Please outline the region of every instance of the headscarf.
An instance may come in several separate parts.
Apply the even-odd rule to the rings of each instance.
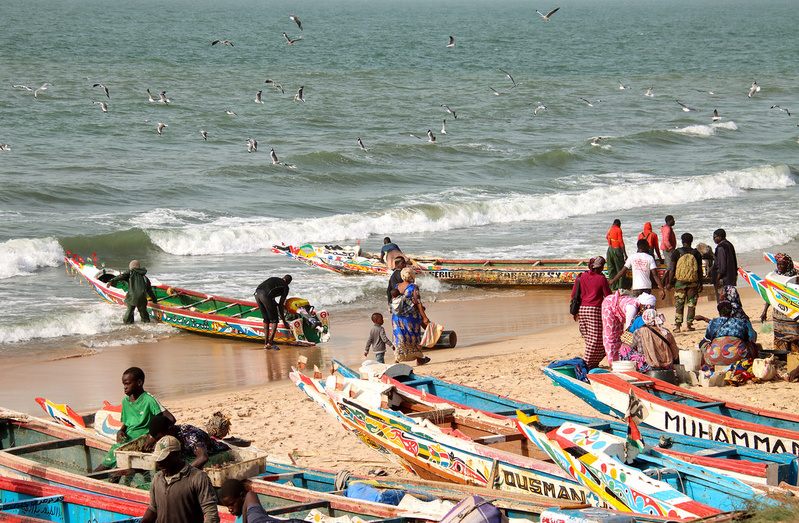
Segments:
[[[788,270],[784,272],[779,272],[778,268],[776,272],[780,275],[789,277],[797,275],[797,270],[793,262],[792,258],[788,255],[784,253],[779,253],[775,255],[775,260],[778,262],[783,261],[787,262]]]
[[[737,288],[732,285],[727,285],[723,287],[724,293],[724,301],[729,302],[732,309],[731,318],[738,318],[749,322],[749,318],[743,309]]]
[[[728,310],[731,314],[733,310],[733,304],[729,301],[725,300],[718,303],[717,308],[718,311],[721,316],[724,316],[724,312]]]
[[[601,256],[596,256],[598,257],[591,258],[589,262],[589,269],[597,269],[601,270],[603,269],[606,262],[605,258]]]
[[[642,314],[642,319],[645,325],[658,326],[665,324],[665,319],[663,315],[659,313],[654,309],[646,309]]]
[[[648,293],[642,293],[637,299],[639,304],[648,308],[654,308],[657,302],[657,298],[653,295]]]

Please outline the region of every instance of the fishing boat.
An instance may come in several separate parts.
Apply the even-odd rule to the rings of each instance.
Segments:
[[[363,366],[364,370],[371,367],[379,368],[373,379],[393,385],[405,393],[444,407],[470,408],[484,411],[487,415],[515,417],[518,411],[530,416],[536,415],[542,424],[556,427],[568,422],[581,424],[617,437],[625,437],[628,427],[626,423],[549,409],[433,377],[416,375],[410,366],[400,364],[387,367],[383,373],[377,365]],[[662,431],[640,426],[641,438],[659,451],[676,459],[701,466],[716,473],[727,475],[752,484],[774,486],[782,484],[796,485],[799,477],[799,460],[789,454],[776,454],[679,434],[664,435]],[[359,378],[359,373],[334,360],[334,367],[337,372],[348,378]],[[579,380],[573,379],[564,385],[571,387],[583,386],[590,391],[590,386]],[[557,371],[544,368],[545,373]]]
[[[151,279],[156,300],[148,302],[148,312],[153,320],[195,333],[260,342],[264,342],[264,322],[259,308],[256,302],[216,296],[166,285]],[[289,325],[289,330],[280,323],[274,341],[280,344],[312,346],[329,339],[329,314],[323,310],[314,311],[307,301],[291,297],[286,303],[286,319]],[[110,303],[123,305],[127,289],[126,282],[120,282],[111,288],[105,284],[120,272],[99,264],[95,255],[86,260],[68,252],[65,258],[67,272],[88,283],[101,298]]]
[[[763,278],[752,272],[739,267],[738,272],[763,300],[780,312],[794,320],[799,320],[799,283],[796,276],[789,277],[780,275],[775,272],[770,272]],[[765,260],[776,264],[775,254],[770,253],[764,253]],[[799,266],[799,262],[795,262],[794,266]]]
[[[591,393],[596,400],[605,406],[607,412],[620,418],[624,418],[630,392],[634,392],[644,406],[643,423],[651,427],[669,433],[686,435],[729,445],[737,445],[774,454],[785,453],[799,455],[799,416],[715,399],[636,372],[613,373],[607,372],[591,372],[589,376]],[[575,379],[556,372],[550,376],[561,384]],[[580,388],[567,388],[582,399]]]
[[[756,507],[767,507],[777,505],[777,501],[751,486],[726,476],[709,473],[706,469],[671,458],[645,444],[605,433],[583,425],[567,422],[556,428],[543,426],[536,417],[518,412],[518,427],[566,471],[617,510],[679,518],[706,517],[729,511],[741,511]]]
[[[421,256],[410,256],[412,269],[451,284],[482,286],[572,286],[578,275],[588,270],[588,260],[530,259],[444,259],[439,257]],[[307,265],[329,271],[347,275],[366,274],[386,274],[390,272],[377,254],[360,251],[360,246],[353,246],[275,245],[271,249],[272,253],[283,255]],[[665,272],[665,267],[661,264],[658,269],[661,278]]]
[[[125,500],[86,492],[19,479],[0,477],[0,520],[7,522],[25,522],[29,523],[45,521],[64,523],[79,522],[98,522],[133,523],[139,521],[146,511],[148,506],[147,502]]]

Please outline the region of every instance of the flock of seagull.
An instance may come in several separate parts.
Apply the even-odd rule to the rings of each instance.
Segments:
[[[11,87],[34,93],[33,97],[38,99],[40,93],[55,85],[46,81],[39,87],[35,89],[23,84],[15,84]],[[172,102],[166,95],[166,91],[161,91],[156,99],[147,88],[148,102],[168,105]],[[258,142],[254,138],[246,138],[247,153],[258,152]],[[561,7],[557,7],[545,13],[535,10],[545,22],[550,22],[552,17]],[[754,80],[748,91],[747,97],[751,98],[761,91],[761,86]],[[296,102],[305,102],[304,91],[305,86],[300,86],[292,99]],[[264,83],[271,84],[275,91],[285,94],[284,86],[271,79],[266,79]],[[509,89],[514,89],[520,85],[507,70],[499,69],[511,82]],[[217,45],[235,47],[229,39],[216,39],[211,42],[212,47]],[[100,89],[110,101],[109,87],[101,83],[94,83],[91,87]],[[293,45],[304,38],[291,38],[284,30],[282,34],[287,45]],[[547,110],[547,106],[538,101],[533,111],[534,117]],[[674,100],[684,112],[697,112],[698,110],[678,100]],[[439,105],[456,120],[458,115],[450,105],[443,103]],[[93,101],[92,104],[98,105],[103,113],[108,113],[109,107],[107,101]],[[275,150],[271,148],[270,153],[272,165],[287,165],[278,160]],[[300,31],[303,31],[302,22],[296,15],[292,14],[288,18],[295,23]],[[166,123],[156,122],[156,132],[160,136],[168,126]],[[427,129],[427,139],[428,143],[436,143],[436,137],[431,129]],[[604,100],[600,99],[592,101],[583,97],[578,98],[590,107]],[[262,94],[264,90],[260,90],[255,93],[254,103],[263,104]],[[776,109],[791,116],[790,110],[774,103],[770,109]],[[650,98],[654,97],[654,87],[649,87],[643,95]],[[723,119],[715,108],[712,114],[712,122]],[[447,118],[443,118],[440,134],[446,135]],[[359,149],[365,152],[368,150],[359,136],[357,142]],[[446,48],[455,47],[455,37],[450,35]],[[5,143],[0,143],[0,151],[10,151],[12,146]],[[598,147],[602,137],[593,137],[590,144]],[[199,133],[206,142],[210,133],[202,128]],[[630,86],[618,81],[619,90],[631,90]],[[497,96],[508,94],[488,86],[492,93]],[[224,109],[225,115],[238,116],[232,110]],[[419,139],[423,137],[411,133],[410,136]],[[708,91],[709,95],[714,95],[715,91]]]

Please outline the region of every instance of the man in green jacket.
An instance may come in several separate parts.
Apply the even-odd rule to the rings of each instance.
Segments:
[[[129,270],[123,272],[109,281],[105,286],[110,287],[121,281],[126,281],[128,284],[128,290],[125,299],[127,309],[123,319],[123,323],[131,325],[134,321],[134,309],[138,309],[142,322],[150,322],[149,315],[147,309],[147,299],[148,295],[155,302],[156,298],[150,282],[146,275],[147,271],[146,268],[141,267],[139,261],[134,260],[129,263]]]

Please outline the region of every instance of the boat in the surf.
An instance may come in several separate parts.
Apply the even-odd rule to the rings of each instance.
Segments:
[[[448,283],[475,286],[572,286],[577,276],[589,270],[588,264],[589,260],[567,259],[446,259],[441,257],[409,255],[410,265],[414,270]],[[362,251],[359,246],[317,246],[308,244],[300,246],[286,245],[273,245],[271,252],[285,256],[309,266],[346,275],[379,274],[386,274],[390,272],[378,254]],[[662,263],[657,270],[662,277],[665,272],[665,267]]]
[[[738,272],[744,279],[758,294],[764,301],[785,315],[794,320],[799,320],[799,283],[796,276],[783,276],[771,271],[765,277],[761,277],[754,273],[743,268],[739,267]],[[776,264],[775,254],[770,253],[764,253],[765,260]],[[795,262],[795,266],[799,269],[799,262]]]
[[[363,365],[364,373],[381,382],[393,385],[406,393],[439,405],[443,408],[452,407],[472,408],[494,416],[515,417],[519,411],[529,416],[536,415],[542,424],[556,427],[566,423],[578,423],[617,437],[626,437],[628,427],[626,423],[550,409],[430,376],[416,375],[409,365],[398,364],[387,367],[379,365]],[[797,485],[799,474],[799,461],[791,454],[777,454],[731,445],[679,434],[664,434],[662,431],[642,426],[639,430],[644,441],[666,455],[701,466],[718,474],[727,475],[751,484],[775,486],[782,484]],[[334,359],[333,368],[347,378],[358,378],[361,374]],[[572,380],[568,385],[582,384],[590,390],[588,385],[578,380]],[[554,372],[551,368],[544,372]]]
[[[637,372],[612,373],[608,372],[593,372],[589,374],[590,386],[568,386],[576,379],[559,372],[549,372],[549,376],[574,394],[590,403],[600,403],[602,412],[624,419],[631,391],[638,398],[643,406],[642,423],[663,432],[691,436],[727,445],[736,445],[775,454],[784,453],[799,455],[799,415],[769,410],[720,400],[694,392]]]
[[[754,487],[727,476],[709,473],[707,469],[677,460],[631,437],[625,438],[609,434],[583,425],[567,422],[558,427],[546,427],[535,417],[518,412],[518,427],[570,475],[589,488],[616,510],[680,518],[700,518],[713,516],[721,512],[742,511],[779,505],[779,502]]]
[[[148,302],[147,308],[152,320],[166,324],[195,333],[259,342],[264,342],[264,327],[263,318],[258,305],[253,301],[222,297],[162,284],[151,277],[152,286],[157,300]],[[307,301],[299,298],[289,298],[285,305],[288,330],[280,322],[274,341],[279,344],[312,346],[329,339],[329,316],[325,310],[314,310]],[[67,272],[86,281],[101,298],[110,303],[123,306],[127,288],[125,282],[120,282],[109,288],[106,283],[121,272],[101,265],[94,254],[91,259],[84,259],[68,252],[65,258]]]
[[[20,479],[0,477],[0,520],[9,523],[30,523],[47,521],[61,523],[84,522],[100,522],[131,523],[138,522],[147,510],[148,502],[120,499],[58,486],[44,484]]]

